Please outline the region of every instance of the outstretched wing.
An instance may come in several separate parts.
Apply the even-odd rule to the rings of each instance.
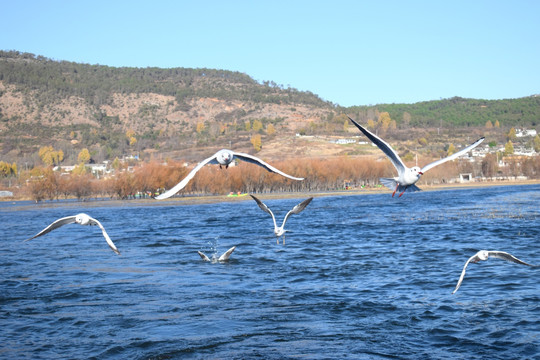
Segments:
[[[464,266],[461,274],[457,284],[453,292],[451,293],[453,294],[458,290],[462,283],[466,272],[466,269],[469,263],[477,258],[477,254],[473,255],[475,256],[470,257]]]
[[[95,219],[90,217],[90,224],[99,226],[102,231],[103,235],[104,236],[106,241],[110,247],[116,254],[120,255],[120,253],[119,251],[108,235],[105,229],[99,221]]]
[[[515,263],[534,267],[536,265],[532,265],[525,262],[506,252],[500,251],[488,251],[489,256],[490,256],[501,259],[511,262]]]
[[[202,167],[210,162],[216,158],[217,153],[212,156],[206,159],[201,162],[193,169],[190,172],[186,177],[175,186],[169,190],[164,193],[157,196],[156,199],[160,200],[168,198],[172,196],[185,187],[188,183]]]
[[[294,207],[289,211],[285,217],[283,222],[282,227],[284,227],[287,220],[290,215],[294,214],[298,214],[306,208],[309,203],[313,200],[313,197],[310,197]]]
[[[303,178],[299,178],[288,175],[258,158],[248,154],[242,153],[233,152],[234,156],[244,161],[256,164],[257,165],[261,166],[267,170],[267,171],[276,173],[293,180],[297,180],[299,181],[305,179]]]
[[[230,257],[234,250],[235,250],[236,246],[234,246],[228,250],[218,258],[218,261],[228,261]]]
[[[55,221],[48,226],[37,234],[30,238],[24,241],[28,241],[45,234],[57,228],[67,224],[75,223],[76,216],[70,216],[62,218],[61,218]]]
[[[368,130],[363,127],[358,123],[349,117],[349,118],[357,128],[361,131],[376,145],[385,153],[397,170],[399,174],[405,171],[406,167],[398,155],[393,149],[390,145],[376,135],[372,133]]]
[[[277,227],[275,217],[273,213],[268,206],[261,201],[256,197],[254,195],[250,194],[250,195],[256,202],[261,209],[265,212],[271,215],[274,223],[274,226]]]
[[[200,251],[197,251],[198,255],[199,254],[203,261],[210,261],[210,260],[205,254]]]
[[[468,152],[477,146],[484,141],[485,137],[481,137],[481,138],[477,140],[477,141],[465,148],[445,158],[441,159],[438,160],[427,165],[422,168],[421,172],[424,173],[430,169],[445,162],[455,159],[460,156]]]

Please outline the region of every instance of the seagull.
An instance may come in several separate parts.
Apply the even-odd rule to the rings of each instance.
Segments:
[[[482,137],[467,147],[447,157],[433,162],[425,166],[421,169],[417,166],[410,168],[406,166],[392,147],[383,140],[363,127],[351,118],[349,118],[357,128],[361,131],[376,145],[387,155],[398,172],[398,176],[393,178],[380,178],[381,183],[391,190],[394,190],[392,197],[394,196],[396,192],[401,192],[398,197],[402,196],[404,192],[413,192],[422,190],[415,185],[415,184],[425,172],[436,166],[448,161],[452,160],[468,152],[480,144],[486,138]]]
[[[469,263],[476,263],[480,261],[486,261],[490,256],[519,264],[535,267],[536,266],[527,263],[521,260],[506,252],[500,251],[493,251],[481,250],[471,257],[468,260],[465,264],[460,277],[456,286],[456,287],[452,293],[453,294],[458,290],[464,278],[466,271],[466,269]]]
[[[64,217],[57,220],[52,223],[40,232],[32,237],[24,241],[28,241],[45,234],[64,225],[68,224],[75,223],[82,225],[95,225],[99,226],[102,231],[104,237],[110,247],[116,254],[120,255],[120,253],[108,235],[105,229],[99,221],[95,219],[84,213],[80,213],[80,214],[73,216]]]
[[[277,238],[277,244],[279,244],[279,237],[283,235],[283,244],[285,244],[285,234],[288,230],[283,229],[288,218],[292,214],[298,214],[305,209],[308,204],[313,200],[313,196],[303,201],[299,204],[293,207],[286,215],[280,228],[277,226],[275,217],[273,213],[270,208],[253,195],[249,194],[257,203],[260,208],[264,211],[271,215],[273,220],[274,226],[274,233]]]
[[[223,165],[227,169],[229,165],[235,158],[258,165],[266,169],[267,171],[279,174],[290,179],[300,181],[304,178],[299,178],[288,175],[258,158],[248,154],[235,152],[227,149],[223,149],[199,163],[182,181],[172,188],[164,193],[155,198],[159,200],[169,198],[185,187],[188,183],[203,166],[209,163],[214,164],[219,164],[221,169]]]
[[[217,262],[224,262],[228,261],[233,251],[235,250],[236,246],[234,246],[228,250],[224,253],[218,258],[217,257]],[[197,251],[203,261],[209,261],[207,262],[213,261],[211,262],[216,262],[216,259],[214,258],[211,260],[210,258],[200,251]]]

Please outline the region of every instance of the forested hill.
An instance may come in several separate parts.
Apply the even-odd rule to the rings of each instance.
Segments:
[[[331,105],[312,93],[289,88],[285,89],[281,86],[271,82],[260,84],[246,74],[226,70],[177,68],[164,69],[158,68],[140,68],[124,67],[118,68],[100,65],[92,65],[63,61],[56,61],[27,53],[0,51],[0,80],[7,84],[12,84],[24,89],[39,90],[45,101],[49,95],[62,97],[77,96],[94,105],[101,105],[112,93],[129,94],[153,93],[170,96],[174,96],[177,102],[181,103],[188,98],[199,98],[203,97],[264,103],[291,104],[302,104],[318,106],[327,106]]]
[[[473,126],[483,126],[489,121],[493,123],[497,121],[508,126],[536,126],[540,124],[540,95],[514,99],[492,100],[470,99],[458,97],[434,101],[429,101],[412,104],[381,104],[373,106],[356,106],[349,108],[349,112],[357,115],[361,118],[370,118],[375,110],[381,112],[388,112],[391,118],[399,123],[406,122],[413,127],[440,126],[468,127]]]
[[[381,114],[389,113],[394,129],[388,136],[397,136],[400,131],[410,132],[411,127],[428,128],[484,127],[488,121],[500,124],[500,130],[516,127],[538,126],[540,115],[540,97],[533,96],[525,98],[493,101],[457,98],[408,104],[386,104],[345,108],[329,102],[310,92],[284,87],[271,81],[260,83],[244,73],[213,69],[113,67],[52,60],[42,56],[14,51],[0,51],[0,156],[5,160],[39,164],[38,150],[47,145],[63,151],[66,163],[76,163],[79,152],[88,149],[95,162],[135,153],[151,157],[157,153],[160,157],[189,158],[195,159],[212,151],[217,147],[232,147],[240,151],[260,151],[271,147],[281,152],[277,156],[298,156],[302,153],[295,141],[295,134],[334,136],[348,135],[346,113],[362,122],[379,121]]]

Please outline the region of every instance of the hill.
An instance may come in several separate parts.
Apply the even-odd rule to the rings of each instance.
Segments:
[[[346,113],[364,122],[377,119],[381,112],[388,112],[397,125],[387,136],[400,140],[409,137],[428,137],[440,128],[449,130],[444,138],[470,135],[468,128],[483,128],[487,121],[500,122],[502,129],[512,126],[537,126],[540,115],[540,97],[492,101],[456,98],[412,104],[387,104],[345,108],[322,100],[315,94],[281,86],[272,82],[259,83],[246,74],[222,70],[177,68],[173,69],[113,67],[52,60],[41,56],[13,51],[0,51],[0,153],[3,160],[32,166],[40,163],[38,150],[46,145],[63,151],[65,163],[76,163],[79,152],[86,147],[95,162],[136,153],[142,157],[168,157],[195,160],[222,147],[231,147],[236,150],[282,157],[310,156],[315,157],[356,153],[350,149],[324,141],[298,138],[294,134],[336,136],[359,135],[347,127]]]

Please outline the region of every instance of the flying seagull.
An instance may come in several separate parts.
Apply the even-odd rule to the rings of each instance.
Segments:
[[[433,162],[425,166],[421,169],[417,166],[410,168],[407,167],[390,145],[380,138],[363,127],[351,118],[349,118],[357,128],[361,131],[376,145],[387,155],[398,172],[398,176],[393,178],[380,178],[381,183],[391,190],[394,190],[392,196],[394,196],[396,192],[400,192],[399,197],[403,195],[404,192],[413,192],[422,190],[415,185],[415,184],[425,172],[436,166],[448,161],[452,160],[468,152],[480,144],[486,138],[482,137],[477,140],[477,141],[465,148],[445,158]]]
[[[305,209],[308,204],[313,200],[313,196],[303,201],[299,204],[293,207],[286,215],[280,228],[277,226],[275,217],[273,213],[270,208],[253,195],[249,194],[257,203],[260,208],[267,213],[271,215],[273,220],[274,226],[274,233],[277,238],[277,244],[279,244],[279,237],[283,235],[283,244],[285,244],[285,234],[288,230],[283,229],[288,218],[292,214],[298,214]]]
[[[235,250],[236,246],[234,246],[228,250],[224,253],[218,258],[217,259],[218,262],[224,262],[228,261],[233,251]],[[203,260],[203,261],[207,261],[209,262],[213,260],[215,260],[213,262],[217,261],[214,259],[207,258],[209,257],[200,251],[197,251],[200,256]]]
[[[28,241],[45,234],[64,225],[68,224],[75,223],[82,225],[95,225],[99,226],[102,231],[104,237],[110,247],[116,254],[120,255],[120,253],[108,235],[105,229],[99,221],[95,219],[84,213],[80,213],[80,214],[72,216],[61,218],[55,221],[48,226],[40,232],[32,237],[24,241]]]
[[[530,266],[536,266],[527,263],[521,260],[506,252],[500,251],[493,251],[481,250],[471,257],[468,260],[465,264],[460,277],[456,286],[456,287],[452,293],[453,294],[459,289],[466,273],[466,269],[469,263],[476,263],[480,261],[486,261],[489,257],[493,257],[501,259],[519,264]]]
[[[288,175],[258,158],[248,154],[235,152],[227,149],[223,149],[199,163],[184,179],[171,189],[155,198],[159,200],[169,198],[185,187],[188,183],[203,166],[209,163],[212,164],[218,164],[222,167],[228,168],[229,165],[235,158],[261,166],[270,172],[276,173],[293,180],[303,180],[303,178],[299,178]]]

